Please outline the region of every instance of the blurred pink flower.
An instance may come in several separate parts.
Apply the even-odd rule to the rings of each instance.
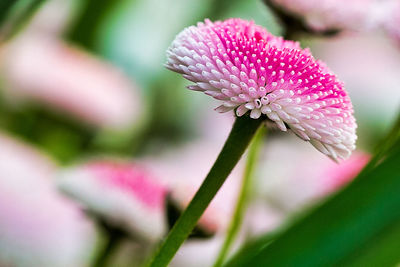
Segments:
[[[352,1],[344,0],[270,0],[276,5],[290,13],[304,18],[307,24],[313,29],[319,31],[334,29],[342,30],[343,29],[350,29],[357,30],[370,27],[371,21],[371,13],[374,12],[375,4],[375,0],[350,0]]]
[[[298,43],[284,40],[270,34],[263,28],[251,22],[239,19],[230,19],[222,22],[218,21],[214,23],[208,20],[204,23],[184,29],[175,39],[167,52],[167,68],[182,74],[186,78],[196,83],[188,89],[202,91],[224,103],[216,109],[222,113],[236,108],[236,115],[241,116],[250,111],[250,118],[258,119],[263,114],[276,124],[284,132],[288,127],[301,138],[310,142],[320,151],[334,159],[341,158],[347,158],[355,147],[355,141],[357,137],[355,133],[356,125],[351,102],[342,84],[328,69],[323,63],[314,59],[308,49],[302,50]]]
[[[56,167],[48,158],[26,145],[5,135],[0,134],[0,252],[0,266],[46,266],[50,267],[67,266],[85,266],[94,247],[94,232],[93,225],[89,223],[77,207],[71,202],[60,195],[52,182]]]
[[[165,187],[157,182],[148,171],[137,165],[125,162],[107,161],[93,161],[64,171],[61,175],[59,183],[60,189],[82,204],[83,208],[95,214],[103,219],[107,222],[126,230],[134,236],[138,236],[148,241],[157,241],[162,238],[166,231],[165,204],[165,200],[167,191]]]
[[[257,175],[257,194],[262,198],[267,199],[270,204],[285,212],[295,210],[303,207],[337,190],[352,180],[356,176],[369,160],[370,156],[365,153],[357,151],[348,159],[338,164],[331,161],[326,158],[319,157],[317,152],[302,144],[290,139],[281,140],[279,139],[268,143],[268,149],[266,149]],[[286,164],[290,161],[290,165]]]
[[[45,104],[58,111],[66,113],[85,122],[99,127],[124,128],[136,122],[140,116],[141,102],[137,87],[132,84],[121,72],[114,67],[85,52],[72,47],[46,35],[28,32],[20,38],[8,45],[2,52],[2,71],[5,78],[7,93],[13,102],[19,99],[32,100]]]

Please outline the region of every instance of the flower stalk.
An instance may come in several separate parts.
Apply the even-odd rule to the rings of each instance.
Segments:
[[[107,266],[107,264],[110,258],[114,252],[115,252],[119,245],[122,238],[123,238],[124,234],[123,232],[115,228],[109,226],[105,223],[101,221],[100,224],[104,231],[104,235],[105,240],[103,245],[95,257],[93,264],[94,267],[100,267]]]
[[[250,142],[263,121],[262,119],[253,119],[247,116],[243,116],[237,118],[229,135],[227,140],[224,145],[213,166],[202,184],[192,200],[186,209],[175,224],[166,238],[152,259],[148,266],[153,267],[166,267],[182,244],[196,225],[199,219],[207,207],[221,187],[245,151]]]
[[[263,139],[266,134],[266,127],[260,127],[255,136],[250,146],[245,169],[241,189],[237,201],[233,216],[230,224],[223,244],[216,261],[213,267],[220,267],[224,262],[242,224],[249,193],[251,189],[252,179],[254,175],[254,171],[256,167],[259,154]]]

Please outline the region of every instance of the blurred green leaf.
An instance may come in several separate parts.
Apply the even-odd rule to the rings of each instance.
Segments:
[[[81,2],[80,13],[69,31],[69,39],[75,43],[90,50],[96,51],[99,31],[102,24],[104,20],[116,7],[121,1],[113,0],[85,0]]]
[[[362,173],[352,184],[300,219],[279,235],[273,241],[254,243],[237,254],[226,266],[377,266],[392,266],[400,261],[400,173],[400,140],[391,143],[391,147],[387,152],[385,158],[376,167]]]
[[[1,0],[0,3],[0,25],[4,22],[9,13],[12,8],[17,2],[17,0]]]

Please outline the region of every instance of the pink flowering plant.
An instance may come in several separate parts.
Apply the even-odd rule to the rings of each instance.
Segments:
[[[222,102],[215,110],[222,112],[235,111],[237,118],[229,136],[217,160],[190,204],[175,225],[153,259],[151,266],[166,266],[196,224],[201,215],[242,155],[258,128],[267,121],[275,123],[283,131],[290,129],[302,139],[308,141],[320,151],[335,160],[347,158],[355,148],[356,134],[356,125],[351,102],[342,84],[324,64],[313,57],[308,49],[302,49],[298,43],[275,36],[253,22],[240,19],[230,19],[223,21],[212,22],[208,20],[195,26],[189,27],[179,33],[167,51],[167,68],[181,74],[187,79],[195,83],[187,88],[197,91],[201,91]]]
[[[363,0],[151,1],[144,0],[128,1],[120,8],[121,1],[103,0],[68,1],[17,0],[0,2],[0,23],[0,266],[115,266],[180,267],[209,266],[217,267],[282,266],[398,266],[400,261],[400,115],[389,125],[400,102],[397,70],[400,60],[400,0]]]

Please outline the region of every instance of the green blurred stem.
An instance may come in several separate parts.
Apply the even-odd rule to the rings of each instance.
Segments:
[[[188,206],[177,221],[160,247],[152,259],[148,266],[155,267],[166,267],[196,225],[199,219],[209,204],[221,187],[230,173],[237,163],[263,121],[262,119],[256,120],[252,119],[247,116],[243,116],[236,119],[229,136],[223,148],[210,171],[201,186]]]
[[[393,146],[393,145],[400,137],[400,112],[399,112],[393,126],[386,137],[379,142],[375,150],[374,156],[372,158],[364,168],[361,172],[360,175],[366,173],[376,166],[387,154]]]
[[[99,251],[95,258],[92,266],[95,267],[102,267],[107,266],[107,264],[111,256],[118,246],[123,236],[122,232],[116,229],[108,227],[106,224],[102,224],[102,225],[105,230],[105,239],[106,239],[103,246]]]
[[[95,50],[96,42],[101,24],[107,16],[120,1],[114,0],[86,0],[82,1],[80,13],[77,19],[69,31],[68,39],[73,42],[81,46],[91,50]]]
[[[0,25],[2,25],[9,13],[12,8],[17,2],[17,0],[0,0]]]
[[[266,133],[266,127],[260,127],[255,136],[250,146],[245,169],[240,193],[238,198],[233,216],[231,220],[225,240],[220,251],[217,259],[213,267],[218,267],[222,266],[233,243],[241,226],[245,212],[246,203],[251,189],[252,179],[256,167],[261,145],[264,137]]]

